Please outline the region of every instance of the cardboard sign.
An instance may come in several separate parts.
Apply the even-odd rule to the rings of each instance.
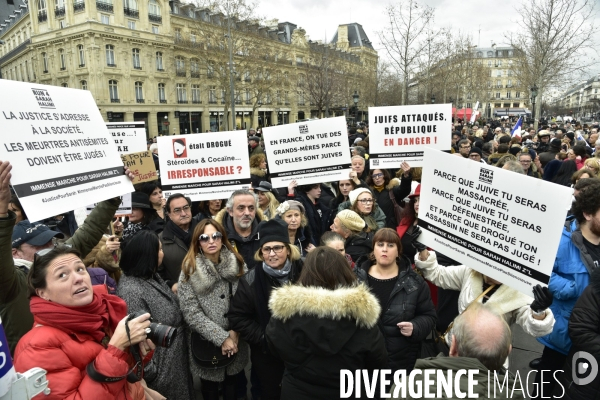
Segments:
[[[371,169],[381,168],[388,169],[398,169],[403,161],[407,162],[412,167],[423,167],[423,152],[426,147],[444,151],[450,151],[451,147],[452,119],[452,104],[432,104],[428,105],[394,106],[390,107],[369,107],[369,157]]]
[[[122,196],[122,201],[114,216],[126,216],[131,214],[132,210],[132,198],[131,193],[127,193]],[[96,203],[86,206],[86,214],[89,215],[96,206],[98,204]]]
[[[558,247],[566,214],[571,205],[572,189],[542,180],[427,148],[425,154],[418,217],[418,224],[423,228],[419,241],[455,260],[527,295],[532,296],[532,287],[537,284],[548,285]]]
[[[264,143],[273,187],[287,187],[292,180],[297,180],[299,185],[336,181],[342,179],[348,179],[351,163],[351,159],[347,136],[346,122],[344,117],[338,117],[263,128]]]
[[[145,124],[143,121],[138,121],[134,122],[113,122],[105,123],[115,143],[120,154],[125,154],[144,151],[147,150]]]
[[[121,157],[123,163],[135,176],[133,183],[134,184],[156,180],[158,179],[158,177],[154,162],[153,157],[150,151],[144,151],[140,152],[127,154],[122,154]]]
[[[172,193],[183,193],[194,201],[228,198],[233,191],[240,189],[248,189],[251,185],[247,136],[245,131],[230,131],[226,132],[217,132],[189,135],[166,136],[158,137],[157,142],[159,151],[160,175],[164,195],[167,199]]]
[[[0,96],[0,159],[10,161],[13,167],[11,183],[30,220],[36,221],[126,193],[133,192],[133,185],[123,173],[124,168],[116,148],[90,91],[4,80],[0,80],[0,93],[11,95]]]

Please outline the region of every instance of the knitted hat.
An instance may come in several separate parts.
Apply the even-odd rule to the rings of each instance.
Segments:
[[[482,156],[482,151],[479,147],[473,146],[475,147],[472,147],[469,153],[469,155],[476,153],[480,156]]]
[[[575,139],[575,135],[574,132],[570,131],[566,133],[566,135],[571,141],[572,143]]]
[[[356,212],[346,209],[339,212],[336,216],[344,227],[345,227],[351,231],[356,232],[362,232],[365,226],[365,222]]]
[[[287,224],[281,220],[272,219],[270,220],[261,222],[258,227],[259,242],[259,246],[262,247],[265,243],[272,242],[281,242],[286,244],[290,244],[288,231]]]
[[[560,139],[555,138],[550,141],[550,147],[557,149],[560,149],[562,143]]]
[[[517,144],[514,144],[510,147],[509,152],[509,153],[515,156],[517,156],[521,151],[521,146]]]
[[[354,205],[357,199],[360,194],[366,192],[371,194],[371,192],[369,189],[360,187],[351,191],[348,196],[352,206],[353,205]]]

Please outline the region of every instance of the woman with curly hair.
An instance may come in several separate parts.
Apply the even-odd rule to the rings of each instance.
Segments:
[[[261,181],[270,181],[268,174],[267,166],[266,157],[264,153],[259,153],[261,154],[256,154],[250,157],[250,171],[251,175],[252,187],[255,188],[259,186]]]

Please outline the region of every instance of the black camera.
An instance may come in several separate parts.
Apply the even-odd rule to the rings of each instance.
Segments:
[[[172,343],[177,334],[177,328],[171,326],[153,322],[153,318],[149,318],[151,322],[149,327],[150,331],[147,336],[156,346],[168,348]],[[132,312],[134,313],[129,314],[127,321],[128,322],[132,319],[136,318],[146,313],[145,311]]]

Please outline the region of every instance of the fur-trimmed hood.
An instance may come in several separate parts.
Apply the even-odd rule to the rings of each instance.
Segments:
[[[306,287],[298,285],[287,285],[272,292],[269,301],[269,307],[272,312],[272,317],[285,321],[296,315],[303,316],[312,316],[322,319],[339,320],[343,318],[348,318],[356,321],[356,325],[361,328],[372,328],[377,323],[381,309],[378,301],[365,285],[360,284],[354,287],[340,288],[335,290],[313,287]]]
[[[261,177],[265,177],[266,175],[266,170],[258,168],[250,168],[250,172],[253,176],[254,175]]]
[[[220,253],[220,263],[216,265],[200,253],[196,258],[196,269],[189,279],[190,284],[196,295],[205,295],[211,292],[218,281],[223,280],[230,282],[234,282],[238,280],[239,267],[236,257],[230,250],[223,246]],[[244,271],[248,270],[244,265]]]
[[[386,187],[388,190],[392,190],[395,187],[400,185],[400,181],[398,178],[394,178],[392,179],[391,179]]]

